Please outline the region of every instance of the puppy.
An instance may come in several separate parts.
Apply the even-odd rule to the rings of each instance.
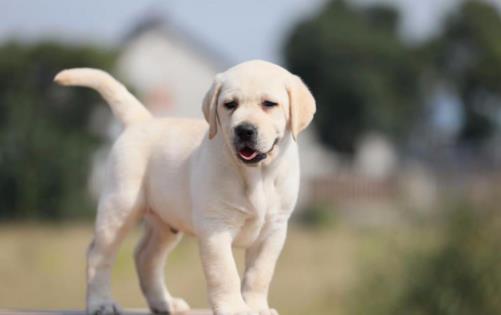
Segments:
[[[145,222],[145,233],[135,252],[135,260],[141,288],[151,310],[156,313],[170,314],[189,310],[188,304],[182,299],[171,296],[164,282],[163,268],[166,257],[179,241],[183,232],[197,237],[206,280],[210,305],[215,315],[277,315],[276,310],[269,308],[267,297],[275,265],[285,241],[288,221],[296,203],[299,185],[299,160],[296,139],[299,133],[310,124],[316,109],[314,98],[301,79],[275,64],[257,60],[245,62],[217,75],[203,101],[202,109],[206,121],[198,120],[153,117],[137,99],[107,73],[93,69],[71,69],[60,72],[55,79],[57,83],[68,86],[85,86],[97,90],[109,104],[114,114],[126,127],[113,146],[108,163],[105,187],[99,199],[94,238],[88,251],[87,264],[87,310],[89,314],[109,315],[121,313],[118,307],[112,300],[110,290],[111,267],[118,247],[129,229],[142,217]],[[233,258],[232,246],[246,248],[246,266],[242,284]]]

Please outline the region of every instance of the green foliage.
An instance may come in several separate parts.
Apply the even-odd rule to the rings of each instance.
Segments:
[[[312,90],[317,100],[318,113],[314,121],[320,138],[325,144],[339,152],[352,153],[361,135],[371,131],[378,131],[386,135],[398,145],[404,143],[413,126],[419,124],[426,94],[435,83],[446,81],[456,90],[463,105],[465,121],[457,141],[477,144],[490,137],[495,129],[495,118],[501,102],[501,42],[499,38],[501,19],[496,9],[490,4],[480,1],[465,1],[457,11],[447,19],[442,33],[432,40],[412,47],[404,44],[398,35],[397,24],[399,17],[395,10],[381,5],[361,8],[352,7],[344,0],[331,0],[318,15],[296,27],[285,45],[286,62],[291,70],[301,76]]]
[[[298,222],[305,227],[318,228],[329,226],[335,223],[336,219],[336,214],[335,210],[333,206],[325,203],[316,203],[310,205],[304,209],[302,209],[296,217]]]
[[[443,233],[443,243],[437,249],[425,251],[414,251],[413,254],[401,260],[404,264],[400,270],[394,266],[374,277],[370,277],[361,283],[358,299],[354,304],[353,313],[358,314],[393,315],[407,314],[414,315],[449,315],[501,314],[501,268],[501,217],[495,213],[486,214],[461,206],[452,213],[448,222],[439,226]]]
[[[95,93],[81,89],[66,89],[56,86],[52,81],[55,74],[64,68],[81,66],[109,68],[112,61],[112,54],[92,47],[68,47],[53,43],[43,43],[32,45],[23,45],[16,43],[7,43],[0,48],[0,218],[58,218],[81,215],[89,209],[89,202],[85,187],[87,179],[90,154],[95,150],[102,139],[88,131],[89,118],[95,106],[99,106],[99,98]]]
[[[456,87],[464,104],[465,121],[460,134],[460,141],[472,141],[481,140],[489,137],[495,129],[495,122],[494,111],[499,110],[501,95],[501,43],[498,30],[501,29],[501,18],[497,10],[487,3],[479,1],[466,1],[462,6],[459,11],[447,19],[443,34],[429,43],[424,48],[428,59],[429,69],[433,69],[435,75],[441,79],[446,80]]]
[[[326,144],[341,152],[352,153],[357,141],[364,131],[377,130],[383,132],[397,140],[404,130],[408,130],[409,122],[416,114],[417,84],[417,66],[416,61],[398,37],[397,31],[398,13],[391,8],[379,6],[362,9],[353,8],[343,1],[331,1],[318,16],[299,25],[293,33],[286,45],[286,61],[291,70],[300,75],[311,88],[317,100],[318,112],[315,121],[319,135]]]

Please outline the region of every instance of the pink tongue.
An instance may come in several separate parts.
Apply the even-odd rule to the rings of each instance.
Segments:
[[[252,150],[248,149],[242,149],[244,150],[240,150],[239,153],[242,158],[246,160],[250,160],[254,159],[257,155],[257,151]]]

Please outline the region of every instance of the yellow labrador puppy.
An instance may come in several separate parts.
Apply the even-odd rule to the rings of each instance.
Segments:
[[[267,298],[274,267],[286,237],[287,223],[297,199],[299,183],[299,164],[296,137],[311,121],[316,109],[314,98],[300,79],[279,66],[263,61],[248,61],[218,74],[203,101],[203,111],[206,121],[168,118],[155,118],[118,82],[105,72],[93,69],[71,69],[63,71],[56,76],[55,81],[62,85],[85,86],[95,89],[106,99],[115,115],[125,124],[125,129],[113,146],[109,160],[105,187],[99,200],[94,239],[88,251],[87,284],[87,310],[89,314],[109,315],[120,313],[119,309],[111,298],[110,287],[111,266],[118,247],[130,227],[141,218],[145,218],[146,232],[135,253],[135,260],[142,290],[151,310],[156,313],[175,313],[189,310],[188,304],[182,299],[171,296],[164,283],[163,266],[167,255],[180,240],[183,232],[197,237],[208,289],[209,300],[214,313],[218,315],[277,315],[276,311],[269,307]],[[246,248],[246,269],[242,284],[232,254],[232,246]]]

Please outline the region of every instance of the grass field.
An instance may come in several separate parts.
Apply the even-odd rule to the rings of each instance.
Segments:
[[[271,291],[271,304],[283,314],[291,315],[310,314],[321,315],[346,314],[346,306],[353,288],[364,268],[379,261],[388,261],[380,257],[394,256],[402,244],[413,241],[405,229],[366,230],[337,225],[319,230],[307,230],[297,227],[291,228],[286,246],[279,262]],[[42,225],[28,224],[0,225],[0,308],[45,309],[71,309],[84,307],[85,285],[85,252],[92,235],[92,226],[83,224]],[[168,285],[174,294],[186,298],[192,307],[201,308],[207,307],[204,279],[195,241],[186,237],[168,260],[166,275]],[[136,231],[128,237],[118,256],[113,275],[113,288],[115,299],[124,307],[146,307],[139,289],[133,263],[132,253],[140,231]],[[237,253],[241,270],[242,253]]]

